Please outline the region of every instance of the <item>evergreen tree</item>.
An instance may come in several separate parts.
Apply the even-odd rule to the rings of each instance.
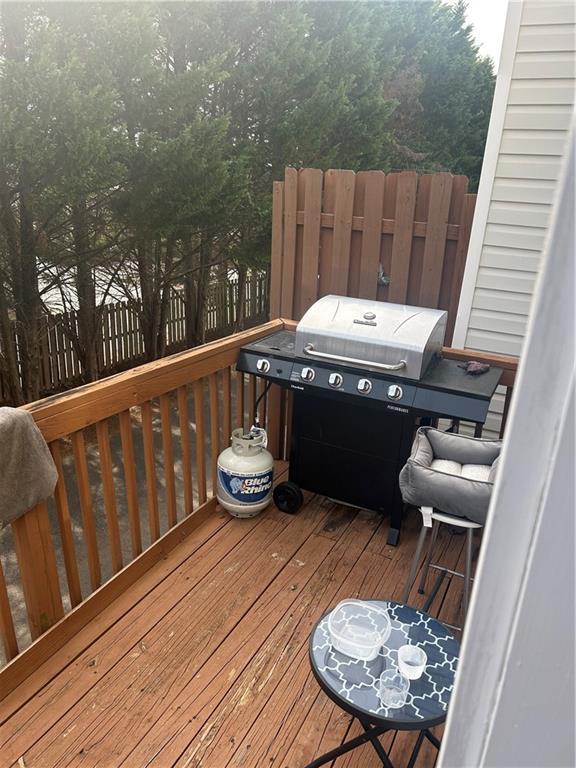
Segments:
[[[79,311],[79,325],[65,328],[75,344],[87,381],[97,376],[96,346],[100,312],[110,293],[126,296],[139,311],[148,360],[163,354],[169,293],[176,285],[185,299],[188,344],[204,341],[204,308],[209,281],[236,268],[243,286],[247,269],[268,264],[272,181],[282,178],[285,166],[442,170],[469,175],[473,188],[479,176],[494,84],[491,62],[480,56],[465,21],[465,2],[281,2],[244,0],[237,2],[98,3],[94,2],[28,4],[5,1],[0,8],[0,361],[16,402],[39,396],[38,345],[42,307],[57,288],[65,306]],[[10,335],[14,316],[23,384],[22,392]]]

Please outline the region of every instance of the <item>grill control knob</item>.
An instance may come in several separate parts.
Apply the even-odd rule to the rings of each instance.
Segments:
[[[310,382],[314,380],[315,376],[315,372],[313,368],[308,367],[304,367],[301,372],[301,378],[302,380]]]
[[[372,388],[372,383],[369,379],[361,378],[358,383],[357,388],[360,393],[367,394],[371,392]]]
[[[328,382],[330,386],[334,388],[338,388],[342,386],[343,382],[343,376],[339,373],[331,373],[328,378]]]
[[[387,394],[388,398],[393,400],[397,400],[401,399],[403,395],[403,391],[401,387],[397,384],[393,384],[388,387]]]
[[[271,366],[269,360],[265,359],[258,359],[256,364],[256,368],[259,373],[267,373],[270,369]]]

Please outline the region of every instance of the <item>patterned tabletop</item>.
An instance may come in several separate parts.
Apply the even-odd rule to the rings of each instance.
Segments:
[[[423,729],[442,722],[445,717],[453,686],[459,651],[459,643],[445,626],[425,613],[403,604],[390,601],[366,601],[387,608],[392,627],[391,634],[375,660],[370,662],[355,660],[333,649],[331,645],[328,629],[328,613],[321,619],[314,629],[310,643],[310,660],[316,677],[329,696],[348,712],[374,723],[386,723],[395,729]],[[386,668],[397,666],[397,649],[407,643],[416,644],[423,648],[428,658],[426,670],[419,680],[411,680],[407,701],[403,707],[396,709],[382,707],[378,693],[379,677]]]

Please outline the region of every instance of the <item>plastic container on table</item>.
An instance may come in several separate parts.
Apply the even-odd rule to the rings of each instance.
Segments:
[[[377,657],[382,647],[386,642],[391,632],[391,624],[387,611],[369,602],[351,599],[340,602],[329,615],[328,626],[332,647],[337,651],[355,659],[365,661],[372,661]]]

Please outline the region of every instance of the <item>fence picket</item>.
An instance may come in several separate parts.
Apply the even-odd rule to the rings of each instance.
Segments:
[[[284,192],[284,219],[282,277],[281,308],[281,317],[292,317],[293,309],[296,251],[296,237],[297,223],[296,218],[297,208],[298,174],[294,168],[287,168],[285,173]]]
[[[48,322],[46,316],[41,316],[40,329],[40,349],[41,363],[40,367],[41,375],[41,379],[43,390],[50,389],[52,384],[51,376],[50,357],[48,342]]]
[[[360,261],[357,267],[358,275],[355,295],[361,298],[375,299],[377,295],[377,283],[381,241],[382,219],[385,179],[385,174],[380,171],[370,171],[357,174],[357,183],[364,183],[364,225],[360,257]]]
[[[117,304],[110,304],[109,307],[110,332],[111,346],[110,353],[111,351],[111,366],[114,367],[118,361],[117,348],[116,320],[117,310]]]
[[[320,225],[322,194],[322,171],[318,169],[305,169],[302,173],[305,185],[305,199],[303,233],[301,281],[299,314],[303,314],[316,300],[318,296],[318,273],[320,234]]]
[[[355,182],[355,175],[353,171],[341,170],[336,172],[335,193],[335,211],[334,234],[331,259],[331,271],[330,292],[344,296],[347,292],[350,258],[350,249]]]
[[[410,259],[410,265],[406,303],[416,305],[419,300],[422,273],[424,249],[425,243],[423,238],[414,238],[412,242],[412,247]],[[419,176],[416,197],[415,214],[415,221],[425,222],[428,215],[430,195],[431,175]]]
[[[109,368],[111,364],[110,355],[110,334],[108,321],[109,313],[109,309],[108,305],[103,305],[101,313],[101,334],[103,368]]]
[[[51,316],[48,320],[48,338],[50,357],[51,378],[53,383],[59,382],[64,383],[64,379],[60,377],[58,369],[58,363],[55,324],[54,316]]]
[[[399,175],[397,183],[395,220],[395,229],[393,237],[391,265],[389,276],[390,281],[388,291],[388,300],[399,303],[405,303],[407,298],[410,264],[409,254],[412,248],[413,229],[418,179],[416,172],[404,172]]]
[[[446,236],[453,180],[451,175],[447,173],[438,173],[432,178],[430,193],[430,202],[427,220],[427,230],[423,258],[422,278],[418,303],[423,306],[437,307],[439,302],[446,243]]]
[[[63,315],[61,314],[57,316],[58,318],[56,328],[56,334],[58,354],[60,375],[62,381],[66,384],[68,377],[66,367],[66,337],[63,328]]]
[[[321,226],[319,264],[319,275],[318,296],[320,297],[330,293],[331,287],[331,266],[334,237],[334,231],[333,226],[329,227]],[[336,171],[332,170],[327,170],[324,176],[321,225],[325,214],[331,215],[334,220]]]

